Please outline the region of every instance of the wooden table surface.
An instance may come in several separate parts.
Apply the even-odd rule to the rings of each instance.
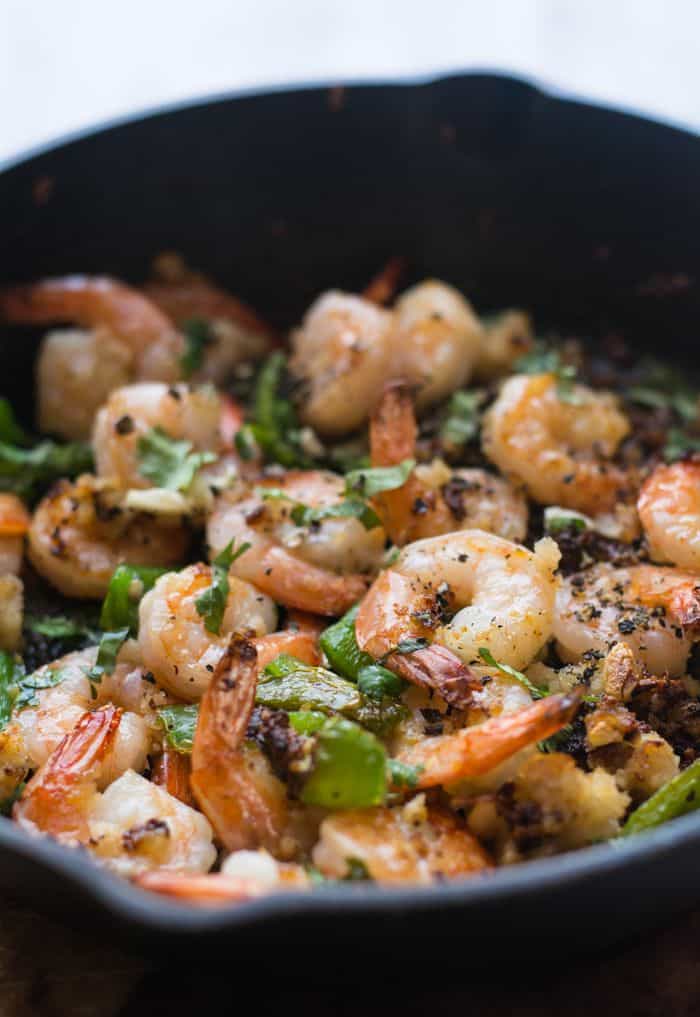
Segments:
[[[122,952],[28,910],[26,906],[11,903],[3,907],[0,928],[0,1017],[199,1017],[228,1014],[283,1017],[303,1012],[306,1017],[376,1017],[433,1015],[443,1017],[599,1017],[696,1017],[700,1012],[700,911],[684,917],[671,927],[642,940],[594,958],[548,964],[545,952],[530,972],[481,982],[472,974],[452,977],[448,985],[441,984],[439,960],[418,937],[404,971],[393,969],[378,987],[368,988],[361,972],[349,985],[336,986],[314,980],[312,957],[308,966],[310,983],[307,988],[304,977],[294,984],[275,980],[272,960],[263,981],[236,965],[235,955],[223,962],[220,972],[204,974],[195,962],[189,970],[181,959],[170,963],[157,955],[157,942],[145,957]]]

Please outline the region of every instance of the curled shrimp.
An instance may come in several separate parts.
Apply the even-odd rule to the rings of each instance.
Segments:
[[[464,529],[480,529],[497,534],[509,540],[523,540],[527,530],[528,511],[525,497],[506,480],[476,468],[451,470],[442,460],[434,460],[430,465],[417,465],[403,486],[377,495],[375,506],[390,540],[399,546],[421,539]],[[391,382],[386,387],[370,421],[370,446],[372,467],[395,465],[415,455],[417,430],[410,387],[405,382]]]
[[[468,381],[481,350],[483,339],[482,325],[470,305],[456,289],[438,280],[426,280],[402,294],[395,306],[392,334],[392,369],[417,386],[416,401],[418,409],[440,402]]]
[[[677,569],[645,565],[617,568],[601,563],[565,579],[558,594],[553,631],[562,660],[576,662],[587,652],[605,654],[617,643],[624,643],[632,649],[638,661],[645,664],[652,673],[678,675],[684,672],[688,655],[700,623],[700,581],[697,576]]]
[[[42,325],[69,321],[88,329],[105,328],[115,337],[123,342],[133,358],[136,377],[176,382],[180,376],[180,360],[183,350],[182,338],[166,315],[148,299],[136,290],[112,278],[76,275],[60,278],[46,279],[37,283],[13,287],[0,293],[0,317],[14,323]]]
[[[99,599],[104,596],[115,567],[124,562],[146,566],[174,566],[183,559],[190,541],[190,533],[180,520],[156,519],[150,515],[126,508],[121,503],[121,495],[108,483],[85,474],[73,482],[59,481],[36,507],[28,535],[28,553],[32,564],[44,578],[66,596]]]
[[[35,690],[28,704],[14,708],[9,721],[0,733],[0,785],[7,796],[29,771],[44,765],[63,737],[72,729],[83,714],[110,703],[124,710],[110,757],[112,778],[128,769],[142,770],[146,764],[147,755],[159,746],[162,729],[157,718],[156,710],[170,701],[164,692],[145,678],[143,670],[128,663],[119,662],[112,674],[104,674],[99,684],[91,683],[86,674],[95,663],[97,652],[95,646],[67,655],[41,668],[30,677]]]
[[[521,310],[509,309],[482,319],[484,331],[481,349],[474,370],[474,378],[479,381],[489,381],[510,373],[515,362],[533,347],[535,339],[532,323],[528,314]]]
[[[114,782],[109,782],[110,758],[121,721],[121,711],[112,704],[90,713],[85,713],[27,785],[20,799],[14,806],[13,817],[28,833],[50,835],[69,845],[83,845],[105,865],[123,875],[135,875],[149,868],[199,872],[210,869],[216,857],[210,826],[204,816],[185,805],[159,787],[129,769]]]
[[[305,386],[305,397],[300,408],[303,420],[324,437],[336,437],[352,432],[366,420],[389,374],[392,351],[390,333],[393,319],[391,313],[360,297],[336,291],[329,291],[318,298],[308,310],[300,327],[291,334],[292,354],[289,368]]]
[[[24,504],[16,495],[7,493],[0,493],[0,576],[11,574],[15,575],[19,574],[22,562],[24,537],[29,529],[31,518]]]
[[[610,461],[620,443],[630,431],[630,425],[611,394],[594,392],[580,385],[574,385],[570,397],[562,398],[554,374],[515,375],[505,382],[496,401],[484,415],[483,450],[504,474],[518,478],[533,498],[540,503],[560,505],[593,515],[614,511],[630,490],[631,478],[630,473]]]
[[[367,300],[379,305],[386,305],[394,297],[400,280],[406,267],[405,259],[398,257],[392,257],[370,281],[363,291],[362,296]]]
[[[667,465],[658,465],[642,486],[637,506],[641,522],[649,544],[651,556],[655,561],[670,562],[684,569],[700,572],[700,461],[686,460]]]
[[[250,584],[229,575],[229,589],[218,635],[206,629],[205,618],[197,609],[197,600],[212,584],[212,571],[210,566],[198,562],[178,572],[165,573],[143,598],[139,606],[139,648],[143,665],[155,675],[159,683],[174,694],[188,701],[198,700],[207,688],[213,672],[225,654],[230,635],[237,631],[251,636],[264,634],[274,629],[277,615],[273,600]]]
[[[360,606],[355,627],[359,646],[376,658],[387,656],[387,665],[409,680],[421,684],[434,684],[448,701],[451,693],[445,673],[445,658],[480,665],[480,648],[488,648],[497,660],[519,669],[530,663],[551,636],[558,579],[555,574],[560,552],[548,537],[538,543],[533,551],[479,530],[466,530],[416,542],[405,547],[394,564],[379,576]],[[417,638],[433,644],[405,655],[395,651],[403,643]],[[470,684],[467,675],[461,672],[458,699]],[[456,610],[456,614],[446,623],[444,617]]]
[[[520,750],[557,732],[574,718],[580,704],[580,695],[576,692],[546,697],[519,711],[492,718],[482,723],[449,734],[428,738],[402,751],[398,757],[401,763],[418,768],[417,788],[425,788],[451,784],[465,778],[478,777],[493,770]]]
[[[185,327],[194,319],[202,319],[209,324],[209,339],[202,351],[202,364],[192,373],[199,382],[206,380],[221,384],[238,364],[261,358],[272,345],[278,345],[279,338],[275,330],[244,302],[217,286],[203,274],[189,269],[176,253],[163,253],[154,262],[154,279],[142,287],[145,295],[179,327]]]
[[[449,812],[434,806],[426,807],[422,794],[403,807],[351,810],[329,816],[321,823],[319,840],[313,851],[313,861],[323,874],[332,878],[343,878],[348,874],[348,860],[359,861],[364,865],[370,878],[385,884],[417,883],[426,884],[441,879],[463,878],[490,869],[493,863],[475,837]]]
[[[212,554],[217,554],[233,540],[239,546],[244,543],[250,546],[232,565],[233,574],[251,583],[283,605],[317,614],[340,615],[360,599],[369,583],[364,573],[377,568],[384,550],[384,533],[380,526],[367,531],[358,519],[345,517],[327,518],[308,526],[297,525],[290,515],[295,501],[317,509],[342,502],[344,486],[342,478],[323,471],[289,471],[281,477],[263,479],[257,490],[241,497],[233,493],[223,493],[207,523],[207,540]],[[269,497],[265,498],[265,488],[272,489]]]
[[[143,382],[114,390],[95,418],[93,441],[97,473],[121,488],[146,488],[153,485],[140,471],[139,442],[151,429],[158,427],[171,438],[189,441],[196,450],[217,450],[220,443],[221,402],[216,392],[210,386],[192,389],[186,384],[168,385],[158,382]]]
[[[201,702],[192,755],[191,787],[200,807],[211,823],[218,839],[228,851],[263,847],[276,856],[290,856],[299,848],[294,831],[293,808],[287,798],[285,785],[272,773],[265,758],[257,748],[244,741],[254,702],[259,667],[257,652],[252,642],[234,635],[220,660]]]

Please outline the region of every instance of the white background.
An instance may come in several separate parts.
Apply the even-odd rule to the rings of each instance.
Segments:
[[[563,90],[638,109],[700,128],[700,5],[694,0],[402,0],[117,0],[0,0],[0,159],[62,133],[155,104],[243,86],[285,82],[426,73],[457,68],[499,68],[527,74]]]

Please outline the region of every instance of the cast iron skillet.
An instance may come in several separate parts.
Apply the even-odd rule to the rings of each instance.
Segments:
[[[294,323],[315,294],[331,285],[359,290],[389,255],[408,257],[412,279],[431,274],[456,284],[483,312],[507,304],[531,308],[538,322],[593,334],[612,329],[664,357],[683,359],[692,354],[700,309],[694,278],[700,246],[700,140],[684,132],[628,115],[550,96],[530,84],[499,76],[467,75],[425,83],[357,85],[342,90],[320,87],[222,98],[118,124],[32,155],[0,172],[0,280],[7,282],[71,272],[98,272],[141,281],[155,252],[173,248],[284,326]],[[0,820],[0,884],[74,918],[157,943],[246,944],[283,940],[288,954],[315,941],[381,939],[383,952],[407,938],[450,937],[464,959],[478,941],[482,958],[497,941],[524,951],[598,946],[650,926],[700,901],[696,862],[700,846],[700,816],[689,816],[645,837],[532,863],[460,884],[394,891],[347,885],[304,896],[281,896],[215,911],[188,909],[143,893],[97,869],[85,856],[21,834],[9,821]],[[38,334],[6,329],[0,337],[0,388],[31,417],[31,368]]]

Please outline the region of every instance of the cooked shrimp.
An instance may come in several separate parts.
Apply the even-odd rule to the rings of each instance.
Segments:
[[[15,575],[9,573],[0,575],[0,649],[14,652],[20,649],[22,641],[22,631],[24,604],[24,588],[22,580]]]
[[[71,440],[86,440],[90,438],[95,415],[112,391],[129,383],[133,373],[132,353],[128,345],[105,328],[90,330],[67,330],[51,331],[44,337],[39,352],[36,369],[38,410],[38,426],[41,431]]]
[[[212,387],[193,389],[184,384],[171,385],[155,382],[143,382],[117,389],[98,412],[94,423],[93,442],[97,473],[122,488],[146,488],[153,485],[140,471],[138,449],[140,439],[153,428],[161,428],[170,438],[189,441],[196,450],[218,451],[220,439],[221,400]]]
[[[393,298],[406,266],[405,259],[393,256],[371,280],[361,295],[367,300],[379,305],[386,305]]]
[[[641,522],[649,544],[651,556],[655,561],[671,563],[685,569],[700,572],[700,461],[692,460],[657,466],[642,487],[637,506]]]
[[[426,807],[423,796],[419,796],[403,807],[366,809],[341,812],[328,817],[321,824],[319,840],[313,851],[313,862],[327,877],[340,878],[347,876],[350,860],[362,863],[370,877],[380,883],[430,883],[436,880],[462,878],[493,867],[489,856],[463,824],[447,811],[434,806]]]
[[[189,269],[177,254],[166,253],[158,257],[154,264],[155,279],[144,286],[145,295],[181,328],[194,319],[202,319],[208,323],[211,341],[207,343],[202,351],[202,365],[194,373],[194,378],[222,384],[236,365],[260,358],[279,341],[277,334],[255,311],[236,297],[218,287],[203,275]]]
[[[511,540],[523,540],[527,530],[528,512],[525,497],[506,480],[478,468],[453,470],[437,458],[430,464],[415,467],[405,484],[396,489],[384,492],[376,497],[375,506],[390,539],[398,546],[417,540],[463,529],[481,529]],[[386,386],[370,422],[370,446],[372,467],[391,466],[414,457],[417,432],[412,393],[404,382],[391,382]]]
[[[189,756],[165,746],[162,751],[153,761],[151,772],[151,780],[157,785],[162,787],[175,798],[190,806],[194,807],[195,803],[191,792],[190,783],[191,764]]]
[[[159,746],[162,731],[155,711],[169,701],[165,693],[144,678],[143,669],[127,664],[118,663],[113,673],[103,675],[99,684],[89,682],[86,674],[95,663],[97,652],[95,646],[84,650],[71,653],[38,670],[32,677],[35,691],[29,704],[13,711],[10,721],[0,733],[0,770],[5,778],[0,785],[7,793],[23,779],[27,772],[44,765],[63,737],[70,732],[84,713],[110,703],[120,706],[124,710],[110,758],[112,779],[128,769],[143,770],[148,754]]]
[[[179,572],[165,573],[143,598],[139,607],[139,646],[143,665],[155,675],[158,682],[174,694],[189,701],[199,700],[209,684],[213,672],[225,654],[231,633],[236,632],[252,635],[263,635],[275,628],[277,612],[273,600],[250,584],[230,575],[225,609],[218,636],[206,629],[204,617],[197,610],[197,600],[212,584],[212,569],[200,562]]]
[[[181,374],[180,361],[183,351],[183,340],[169,319],[149,300],[139,292],[111,278],[75,275],[56,279],[46,279],[37,283],[13,287],[0,293],[0,318],[16,323],[41,325],[59,322],[71,322],[90,329],[105,328],[128,347],[133,360],[135,377],[146,379],[156,379],[169,382],[178,380]]]
[[[273,892],[307,890],[311,887],[309,876],[300,864],[279,862],[265,851],[237,851],[227,857],[220,873],[210,873],[203,875],[188,875],[160,872],[149,872],[139,876],[137,882],[142,888],[193,904],[213,906],[253,899]]]
[[[24,537],[30,526],[30,516],[24,504],[16,495],[7,493],[0,493],[0,576],[11,574],[15,575],[19,574],[22,563]]]
[[[12,814],[20,826],[32,834],[48,834],[67,844],[84,846],[105,865],[123,875],[135,875],[150,868],[197,872],[208,871],[216,858],[211,829],[204,816],[180,802],[162,789],[130,770],[110,784],[111,756],[121,721],[121,710],[111,705],[82,716],[72,731],[65,736],[45,764],[28,783]]]
[[[418,409],[441,401],[468,381],[481,350],[483,335],[482,325],[470,305],[457,290],[437,280],[427,280],[405,292],[396,303],[392,333],[392,368],[418,387],[416,397]]]
[[[212,824],[218,839],[228,851],[250,848],[264,847],[274,855],[289,858],[299,850],[294,808],[287,798],[286,787],[272,772],[264,756],[256,746],[246,743],[246,732],[253,707],[259,666],[255,646],[250,641],[234,636],[218,663],[210,684],[202,699],[193,747],[191,785],[199,805]]]
[[[331,506],[343,500],[344,480],[334,474],[320,471],[289,471],[281,477],[263,479],[257,491],[242,497],[227,492],[219,498],[207,525],[207,539],[212,554],[217,554],[233,539],[238,546],[245,542],[251,547],[233,563],[233,573],[252,583],[283,605],[318,614],[339,615],[358,601],[366,590],[368,581],[362,573],[377,569],[383,553],[385,538],[380,526],[367,531],[358,519],[346,517],[326,518],[310,526],[297,526],[289,514],[295,502],[316,508]],[[264,487],[272,488],[269,498],[264,497]]]
[[[174,566],[184,558],[190,539],[189,531],[180,520],[156,519],[152,516],[125,508],[121,504],[121,495],[113,490],[108,483],[84,474],[74,482],[60,481],[37,505],[29,532],[29,558],[39,573],[66,596],[99,599],[105,595],[112,574],[117,565],[124,562],[146,566]]]
[[[482,323],[484,330],[482,345],[474,370],[475,380],[488,381],[508,374],[517,360],[531,349],[535,340],[531,319],[524,311],[511,309],[483,318]]]
[[[403,764],[420,768],[416,787],[423,788],[452,784],[465,778],[477,777],[494,769],[521,749],[554,734],[573,719],[580,704],[580,696],[575,693],[549,696],[522,710],[493,718],[481,723],[449,734],[432,737],[402,751],[398,758]]]
[[[300,327],[291,334],[292,354],[290,369],[305,385],[306,391],[300,410],[303,420],[323,437],[336,437],[349,433],[361,426],[368,417],[386,379],[390,376],[392,349],[390,333],[393,319],[391,313],[360,297],[336,291],[329,291],[318,298],[308,310]]]
[[[361,604],[355,627],[359,646],[376,658],[387,656],[387,665],[416,684],[433,684],[447,700],[451,694],[448,663],[436,658],[461,659],[465,665],[480,663],[479,648],[487,647],[498,661],[520,669],[532,661],[551,635],[558,580],[554,573],[559,556],[555,543],[548,538],[538,542],[533,551],[479,530],[468,530],[420,541],[405,547],[394,564],[379,576]],[[402,642],[417,638],[429,641],[432,645],[405,655],[394,651]],[[457,688],[458,699],[471,685],[463,668]],[[456,610],[455,616],[445,624],[444,614]]]
[[[611,394],[594,392],[580,385],[573,386],[571,397],[565,400],[559,395],[556,376],[550,374],[513,376],[505,382],[496,401],[484,416],[483,441],[484,452],[506,475],[518,478],[537,502],[560,505],[594,515],[613,511],[630,491],[632,479],[629,473],[610,461],[616,450],[631,427]]]
[[[578,661],[588,651],[605,654],[615,643],[625,643],[633,650],[637,659],[653,673],[677,675],[684,672],[688,655],[700,621],[700,582],[697,576],[675,569],[644,565],[618,569],[602,562],[566,579],[558,592],[553,632],[560,655],[564,661]]]

